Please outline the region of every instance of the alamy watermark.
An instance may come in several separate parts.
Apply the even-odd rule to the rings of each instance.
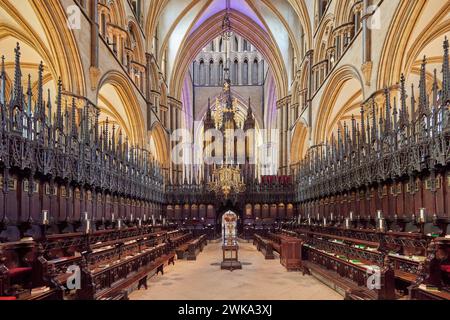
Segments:
[[[67,272],[67,273],[71,273],[66,282],[66,288],[69,290],[80,290],[81,288],[81,270],[79,266],[77,265],[72,265],[68,267]]]
[[[172,162],[177,165],[200,165],[204,164],[209,165],[232,164],[236,165],[245,164],[259,164],[265,166],[273,165],[278,162],[280,133],[278,129],[249,130],[235,129],[217,130],[219,129],[209,129],[203,132],[197,130],[193,133],[187,129],[177,129],[172,132],[170,140],[173,145],[171,153]],[[196,121],[195,128],[200,128],[200,123]]]
[[[367,268],[367,287],[369,290],[373,290],[377,289],[377,290],[381,289],[381,271],[379,267],[375,266],[371,266]]]
[[[67,20],[67,25],[69,29],[74,30],[80,30],[81,28],[81,12],[80,8],[76,5],[71,5],[66,8]]]

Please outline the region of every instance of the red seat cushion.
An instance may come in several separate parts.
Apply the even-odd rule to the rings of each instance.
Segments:
[[[8,274],[11,278],[14,278],[19,277],[25,275],[29,273],[31,273],[32,269],[31,267],[19,267],[17,268],[9,269]]]
[[[0,297],[0,301],[6,301],[17,300],[17,298],[12,296],[6,296],[4,297]]]
[[[441,270],[445,272],[450,273],[450,265],[442,265],[441,268]]]

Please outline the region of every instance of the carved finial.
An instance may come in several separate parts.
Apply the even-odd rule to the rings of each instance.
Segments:
[[[437,108],[438,106],[438,88],[437,71],[438,70],[434,69],[433,78],[432,95],[433,93],[432,107]]]
[[[94,133],[95,142],[97,145],[99,138],[99,120],[100,112],[97,108],[95,111],[95,116]]]
[[[48,97],[47,101],[48,117],[48,123],[50,127],[52,124],[52,107],[51,98],[50,89],[48,89]]]
[[[444,47],[444,53],[442,69],[442,76],[443,80],[442,85],[443,86],[442,91],[442,97],[443,105],[445,105],[450,99],[450,77],[449,56],[449,42],[447,37],[446,35],[444,42],[443,49]]]
[[[406,96],[405,77],[403,73],[401,76],[400,85],[400,100],[401,106],[400,115],[400,119],[401,127],[403,127],[407,125],[408,115],[407,113]]]
[[[105,148],[106,151],[109,151],[109,119],[107,116],[105,123],[105,132],[104,136]]]
[[[116,142],[115,139],[115,132],[116,130],[115,123],[113,123],[112,128],[111,144],[112,152],[115,153]]]
[[[374,99],[372,99],[372,132],[371,137],[372,135],[372,140],[378,139],[377,138],[378,134],[377,129],[377,120],[376,109],[376,105]]]
[[[392,129],[391,122],[391,107],[390,94],[390,90],[387,88],[386,87],[384,91],[385,97],[385,104],[386,108],[385,117],[385,133],[388,134],[391,130]]]
[[[398,98],[394,97],[393,115],[394,129],[394,135],[397,132],[398,128],[398,116],[397,103],[397,99]]]
[[[77,109],[76,105],[75,98],[72,98],[71,118],[71,134],[74,138],[78,137],[78,134],[76,122],[76,115]]]
[[[37,96],[37,111],[40,117],[41,117],[45,114],[43,98],[43,72],[44,68],[43,63],[41,60],[38,70],[38,86],[37,91],[38,89]]]
[[[27,105],[27,113],[30,118],[32,115],[32,99],[33,93],[32,95],[31,80],[31,74],[28,75],[27,90],[27,98],[28,96]],[[37,110],[34,111],[39,113],[40,111],[37,107]]]
[[[367,143],[366,142],[365,122],[365,116],[364,105],[361,105],[360,113],[361,121],[361,139],[363,144]]]
[[[123,150],[122,146],[123,142],[123,136],[122,131],[120,128],[118,135],[118,146],[117,144],[118,150],[118,156],[121,160],[123,156]]]
[[[420,91],[419,100],[419,108],[420,112],[419,117],[423,114],[428,114],[427,102],[426,81],[426,67],[427,61],[425,56],[424,55],[423,61],[421,65],[420,78],[419,87]]]
[[[5,62],[5,57],[3,54],[1,58],[1,63],[0,86],[0,103],[3,105],[7,104],[6,103],[6,81]]]
[[[22,93],[22,75],[20,61],[20,55],[21,57],[20,49],[20,45],[18,42],[17,45],[14,51],[15,51],[15,62],[14,83],[14,95],[12,100],[14,101],[15,100],[19,101],[21,99]]]
[[[62,82],[60,77],[58,80],[57,98],[56,105],[57,103],[56,110],[56,125],[59,130],[62,130],[63,128],[63,124],[62,105]]]

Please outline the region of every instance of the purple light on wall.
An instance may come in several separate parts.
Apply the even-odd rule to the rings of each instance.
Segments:
[[[191,33],[196,30],[209,19],[216,14],[222,11],[226,10],[226,0],[214,0],[208,7],[202,15],[197,21],[194,26],[191,30]],[[266,31],[264,24],[260,20],[252,9],[248,5],[244,0],[231,0],[231,9],[235,10],[245,15],[259,25],[262,29]]]
[[[185,115],[185,128],[189,130],[192,129],[192,123],[193,119],[192,110],[192,92],[191,94],[192,83],[189,78],[188,74],[186,74],[183,85],[182,90],[182,95],[181,100]]]
[[[267,31],[264,25],[260,20],[256,14],[247,3],[246,1],[242,0],[231,0],[231,8],[247,16],[253,20],[256,23],[265,31]]]

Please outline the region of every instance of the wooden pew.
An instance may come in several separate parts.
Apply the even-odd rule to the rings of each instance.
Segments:
[[[187,256],[187,260],[196,260],[196,257],[198,253],[203,251],[204,246],[208,245],[207,244],[207,238],[206,234],[204,234],[194,240],[190,241],[188,244]]]
[[[280,261],[283,266],[289,271],[302,270],[302,259],[301,254],[302,240],[296,237],[295,237],[281,233],[268,232],[268,237],[273,243],[273,247],[280,255]]]
[[[419,272],[419,264],[425,260],[425,252],[428,240],[423,235],[415,233],[395,232],[389,232],[381,234],[374,230],[360,229],[348,229],[332,226],[307,226],[303,225],[295,231],[307,243],[321,249],[325,249],[336,254],[340,254],[345,255],[357,260],[364,260],[373,265],[382,266],[384,260],[382,251],[386,252],[389,251],[387,257],[391,266],[394,271],[396,289],[403,292],[404,294],[408,294],[408,289],[417,279]]]
[[[304,245],[304,251],[303,255],[305,260],[303,262],[304,273],[309,274],[313,273],[328,285],[344,294],[346,299],[355,300],[391,300],[395,299],[394,277],[394,273],[392,269],[381,269],[379,281],[380,285],[379,289],[370,290],[367,286],[367,282],[369,275],[370,262],[353,260],[348,257],[334,254],[308,245]]]
[[[428,253],[427,258],[421,265],[420,274],[416,282],[411,285],[409,289],[409,298],[415,300],[450,300],[450,238],[437,238],[432,240],[427,250]]]
[[[46,269],[37,264],[39,255],[37,245],[34,241],[19,241],[0,244],[0,297],[10,296],[20,300],[56,300],[61,298],[61,292],[42,276],[46,273]]]
[[[89,261],[94,262],[82,271],[82,287],[78,294],[78,299],[89,300],[100,300],[109,299],[126,290],[135,284],[146,282],[148,276],[160,273],[164,274],[164,266],[170,263],[174,263],[174,256],[167,243],[162,243],[155,246],[151,247],[149,242],[145,243],[132,242],[124,244],[125,248],[105,248],[104,250],[91,253]]]
[[[262,252],[266,260],[271,260],[275,259],[275,257],[273,251],[273,242],[267,239],[266,239],[259,235],[255,233],[254,235],[254,239],[253,244],[257,246],[257,250]]]

